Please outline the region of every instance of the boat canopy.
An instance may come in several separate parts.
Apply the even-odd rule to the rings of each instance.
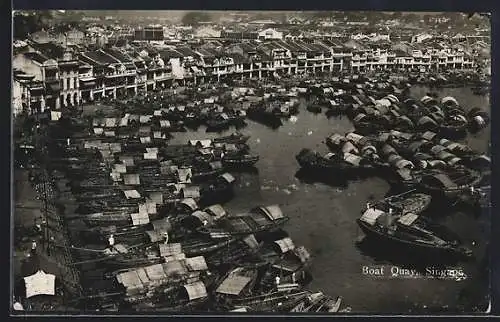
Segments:
[[[380,105],[387,108],[391,106],[393,102],[389,99],[388,98],[384,98],[376,101],[377,105],[381,104]],[[397,98],[396,99],[397,101]]]
[[[433,157],[431,155],[424,153],[420,152],[416,152],[418,153],[415,153],[414,158],[418,160],[431,160]]]
[[[219,204],[215,204],[206,208],[205,211],[211,214],[216,220],[221,218],[227,215],[227,213],[225,209]]]
[[[235,180],[234,176],[229,173],[225,173],[220,176],[228,183],[233,183]]]
[[[124,180],[124,184],[127,185],[140,185],[140,183],[139,174],[124,174],[123,176]]]
[[[370,208],[366,210],[360,218],[360,220],[368,224],[373,226],[376,222],[379,217],[384,214],[384,212],[378,209],[372,208]]]
[[[418,126],[422,126],[426,125],[437,126],[437,124],[433,119],[428,116],[424,116],[420,118],[417,123]]]
[[[255,209],[259,211],[264,214],[272,221],[278,220],[279,219],[284,218],[284,215],[281,209],[278,205],[271,205],[267,206],[260,206]]]
[[[358,154],[359,152],[359,151],[352,143],[348,141],[343,145],[342,150],[343,153],[351,153]]]
[[[362,159],[362,158],[357,155],[350,153],[344,153],[344,161],[354,166],[359,166]]]
[[[194,212],[190,215],[198,219],[200,224],[202,224],[206,222],[209,225],[213,224],[215,218],[206,212],[204,211],[198,210]]]
[[[419,100],[423,103],[425,103],[423,104],[430,102],[428,101],[434,100],[434,98],[426,95],[424,96]]]
[[[211,146],[212,145],[212,141],[207,139],[205,140],[191,140],[189,141],[190,145],[195,146],[201,146],[203,148],[207,148]]]
[[[189,271],[203,271],[208,270],[208,267],[204,256],[195,256],[197,257],[185,258],[184,262],[186,266]]]
[[[244,276],[234,275],[230,275],[232,276],[227,277],[216,290],[216,293],[222,294],[233,295],[239,295],[248,284],[250,283],[251,279],[250,277]]]
[[[429,142],[422,140],[418,141],[416,141],[409,144],[408,149],[413,153],[417,153],[423,145],[427,144]]]
[[[126,198],[129,199],[137,199],[141,198],[141,197],[140,193],[136,190],[126,190],[124,191],[123,191]]]
[[[161,257],[169,257],[183,253],[181,243],[173,243],[165,244],[161,243],[163,244],[158,244],[159,249],[159,253]]]
[[[397,222],[403,225],[408,226],[412,225],[419,217],[418,215],[411,213],[406,213],[399,218]]]
[[[371,152],[376,154],[377,152],[377,150],[375,146],[371,145],[365,145],[361,150],[362,154],[364,154],[368,152],[368,151],[372,151]]]
[[[435,132],[429,131],[424,132],[421,136],[421,138],[426,140],[431,141],[435,138],[437,134]]]
[[[388,144],[384,144],[384,146],[382,148],[382,155],[387,156],[391,155],[392,154],[397,154],[397,152],[395,148]]]
[[[184,285],[184,287],[188,295],[189,300],[194,300],[207,297],[208,295],[206,288],[203,282],[201,281],[197,281],[197,282],[189,284]]]
[[[407,168],[408,169],[412,169],[414,168],[414,164],[410,161],[403,159],[395,162],[395,167],[399,169]]]
[[[345,136],[346,139],[351,141],[355,144],[358,144],[359,141],[364,138],[364,136],[351,132]]]
[[[168,218],[163,218],[161,219],[155,220],[151,222],[154,231],[159,232],[168,232],[171,230],[172,226]]]
[[[141,212],[143,213],[134,213],[130,215],[131,217],[132,222],[134,226],[141,225],[145,225],[149,223],[150,221],[148,213],[147,213]]]
[[[451,158],[450,161],[449,159],[447,163],[452,166],[457,164],[461,162],[462,160],[463,159],[456,157]]]
[[[201,196],[200,191],[200,187],[196,186],[192,186],[188,187],[185,187],[181,189],[182,193],[184,198],[198,198]]]
[[[367,115],[363,113],[361,113],[357,115],[353,120],[353,122],[356,122],[354,123],[362,121]]]
[[[456,157],[455,155],[443,150],[439,154],[438,152],[437,157],[441,160],[446,161],[452,159]]]
[[[328,137],[328,141],[335,145],[339,145],[344,142],[346,141],[346,137],[343,136],[337,133],[334,133],[334,134]]]
[[[256,249],[259,245],[259,244],[254,235],[252,234],[249,235],[242,239],[248,247],[249,246],[252,249]]]
[[[192,171],[191,168],[181,168],[177,169],[179,183],[183,183],[187,182],[187,183],[191,182],[192,175]]]
[[[428,165],[433,168],[443,168],[447,165],[446,164],[444,161],[440,160],[427,160]]]
[[[282,253],[285,253],[294,249],[295,247],[295,246],[291,238],[287,237],[282,239],[281,239],[274,242],[280,249]]]
[[[439,173],[425,178],[424,180],[430,184],[439,186],[441,188],[448,189],[456,187],[456,185],[446,174],[442,173]]]
[[[430,151],[432,154],[437,155],[443,151],[447,150],[445,149],[447,148],[441,145],[436,145],[432,147]]]
[[[193,198],[184,198],[180,203],[187,206],[189,208],[194,211],[194,210],[198,209],[198,206],[196,202]]]
[[[445,97],[441,100],[441,104],[449,106],[454,106],[452,105],[458,106],[459,104],[457,100],[454,97],[448,96],[446,97]]]
[[[391,94],[390,94],[385,97],[385,98],[393,103],[399,102],[399,100],[395,95]]]

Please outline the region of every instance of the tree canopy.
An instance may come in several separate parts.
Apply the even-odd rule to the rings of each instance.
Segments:
[[[209,21],[211,20],[211,16],[207,13],[205,12],[198,11],[194,12],[189,12],[184,15],[182,19],[182,24],[185,25],[196,25],[201,22],[205,21]]]

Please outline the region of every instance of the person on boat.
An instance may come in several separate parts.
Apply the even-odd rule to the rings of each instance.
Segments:
[[[108,239],[108,245],[110,250],[113,250],[115,243],[114,235],[112,233]]]
[[[13,304],[13,309],[16,311],[24,311],[24,307],[23,306],[19,300],[15,300]]]
[[[67,146],[70,146],[70,138],[67,138],[66,140]]]
[[[167,232],[164,232],[163,234],[164,240],[164,244],[168,244],[169,238],[169,236]]]
[[[366,210],[371,209],[371,205],[368,201],[366,204],[366,209],[368,209]]]
[[[280,284],[280,280],[281,280],[279,276],[276,276],[275,278],[275,282],[276,286],[279,286]]]
[[[34,240],[32,241],[31,252],[32,254],[36,254],[37,244],[38,243]]]

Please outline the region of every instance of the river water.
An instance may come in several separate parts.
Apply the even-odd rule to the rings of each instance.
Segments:
[[[347,117],[329,119],[323,114],[311,114],[302,107],[296,121],[285,121],[283,126],[275,130],[251,121],[241,132],[252,136],[248,142],[252,152],[261,155],[256,167],[259,173],[235,173],[237,179],[235,198],[224,206],[231,213],[242,212],[259,204],[279,204],[290,219],[284,228],[297,245],[302,245],[309,249],[313,258],[312,269],[313,281],[308,287],[313,290],[320,290],[332,296],[340,295],[355,313],[425,313],[445,311],[454,313],[484,310],[487,305],[487,273],[484,269],[485,264],[484,257],[489,228],[488,215],[475,217],[467,213],[453,212],[441,217],[443,222],[461,236],[467,245],[475,251],[476,259],[469,263],[454,263],[453,267],[464,271],[468,278],[462,281],[415,278],[410,279],[367,276],[362,274],[363,266],[372,267],[380,264],[388,271],[393,265],[408,267],[407,263],[398,263],[404,254],[393,254],[387,249],[377,249],[377,245],[367,245],[363,251],[356,245],[362,235],[355,221],[359,216],[367,200],[383,198],[390,188],[387,182],[377,177],[354,180],[333,186],[321,183],[299,181],[295,176],[299,168],[294,156],[304,147],[327,153],[327,147],[322,141],[333,132],[345,133],[354,129]],[[473,95],[469,88],[463,89],[444,89],[438,92],[439,97],[453,96],[467,109],[477,106],[489,111],[489,97]],[[490,133],[489,127],[478,134],[468,136],[466,140],[475,150],[487,152]],[[184,143],[188,140],[215,137],[215,133],[206,133],[204,127],[195,132],[177,133],[171,143]],[[424,87],[415,87],[411,90],[415,98],[420,98],[430,91]]]

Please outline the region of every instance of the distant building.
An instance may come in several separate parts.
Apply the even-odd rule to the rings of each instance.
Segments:
[[[146,41],[160,41],[164,40],[164,31],[162,26],[158,25],[153,25],[155,26],[149,26],[139,29],[135,30],[134,34],[134,38],[135,40]]]
[[[275,29],[270,28],[260,31],[258,34],[258,38],[262,40],[279,39],[283,39],[283,33],[275,30]]]
[[[197,29],[194,33],[194,37],[197,38],[217,38],[221,37],[221,31],[219,30],[217,30],[210,26],[204,26],[202,27]]]
[[[433,36],[427,33],[422,33],[417,35],[416,35],[412,37],[411,42],[414,43],[420,43],[426,40],[432,39],[433,37]]]

